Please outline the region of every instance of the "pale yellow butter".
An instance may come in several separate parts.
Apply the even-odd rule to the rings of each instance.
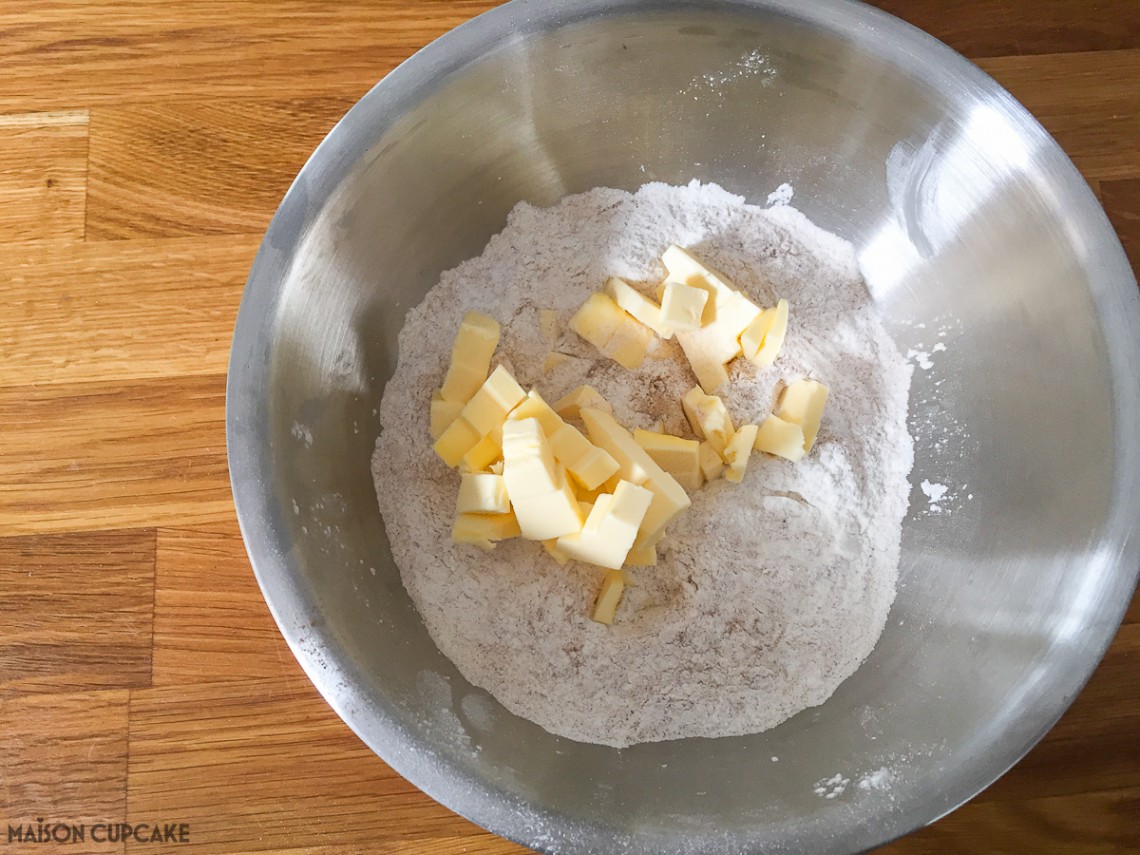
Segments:
[[[827,387],[815,380],[803,379],[788,386],[781,397],[779,415],[783,420],[801,425],[804,435],[804,451],[810,453],[819,431],[829,392]]]
[[[707,291],[678,282],[668,281],[664,283],[661,301],[660,314],[662,324],[671,331],[693,331],[701,328],[704,309],[709,296]]]
[[[460,416],[453,421],[434,443],[433,449],[449,467],[456,468],[469,451],[479,443],[482,437],[478,431],[464,418]]]
[[[479,474],[463,474],[457,498],[456,513],[491,514],[505,514],[510,512],[510,504],[504,480],[500,475],[477,473]]]
[[[594,445],[572,425],[564,423],[548,438],[554,457],[566,467],[568,472],[587,490],[594,490],[619,471],[619,464],[608,453]]]
[[[537,418],[508,421],[503,428],[504,480],[509,498],[524,538],[532,540],[545,540],[580,531],[583,520],[580,506],[564,470],[556,466],[549,443]]]
[[[661,538],[668,523],[691,505],[688,495],[678,482],[658,465],[636,442],[628,431],[616,422],[610,414],[594,408],[583,408],[580,413],[594,444],[605,450],[621,465],[623,478],[637,485],[642,485],[654,492],[654,499],[644,519],[638,536],[637,545],[653,545]]]
[[[710,483],[722,476],[724,469],[724,462],[721,456],[708,441],[701,441],[699,448],[699,459],[702,473],[706,481]]]
[[[759,426],[754,445],[756,449],[795,462],[800,460],[806,455],[804,433],[801,426],[770,414]]]
[[[607,295],[603,293],[595,293],[589,297],[570,321],[571,328],[605,355],[631,370],[638,368],[643,361],[653,338],[651,330],[637,321]]]
[[[602,351],[624,323],[628,315],[605,293],[593,293],[583,304],[572,317],[569,324],[570,328],[582,338]]]
[[[703,263],[686,250],[676,245],[671,245],[662,256],[662,261],[669,274],[667,281],[675,281],[705,290],[710,294],[706,303],[703,320],[706,324],[714,321],[719,312],[719,307],[737,293],[735,286],[728,278],[713,268]]]
[[[433,439],[438,439],[459,415],[463,408],[465,402],[455,401],[447,401],[437,390],[433,395],[430,406],[430,433]]]
[[[491,374],[464,407],[461,415],[478,433],[480,438],[486,435],[506,418],[507,414],[526,398],[526,393],[509,372],[501,364]]]
[[[758,430],[757,425],[746,425],[737,429],[725,451],[725,460],[727,464],[727,468],[724,474],[728,481],[738,483],[743,479],[754,445]]]
[[[627,566],[639,567],[656,566],[658,559],[656,546],[632,547],[627,557],[626,562]],[[623,580],[628,582],[628,577]]]
[[[588,385],[583,385],[556,401],[553,407],[556,413],[564,418],[578,418],[581,408],[590,407],[603,410],[608,413],[612,413],[612,408],[596,389]]]
[[[593,507],[585,523],[579,532],[558,538],[557,544],[559,549],[572,558],[611,569],[620,569],[636,539],[639,529],[654,498],[652,491],[623,480],[607,501],[599,500]]]
[[[699,442],[661,433],[637,429],[633,434],[635,440],[649,455],[653,460],[672,476],[690,493],[700,488],[702,479],[699,457]]]
[[[662,307],[643,295],[619,278],[613,277],[607,281],[607,288],[617,305],[633,317],[664,339],[670,339],[673,335],[672,330],[662,322]]]
[[[780,299],[775,307],[765,310],[740,336],[741,347],[745,357],[758,366],[765,367],[773,363],[782,349],[786,336],[789,318],[789,305],[787,299]]]
[[[536,390],[532,389],[527,393],[526,398],[508,414],[507,419],[514,421],[529,418],[534,418],[538,420],[544,432],[548,437],[558,430],[563,424],[562,418],[553,410]]]
[[[492,550],[496,542],[517,537],[522,533],[513,513],[503,514],[461,514],[456,517],[452,531],[452,540],[457,543],[465,543],[474,545],[486,551]]]
[[[676,337],[693,372],[702,388],[710,394],[714,393],[729,381],[720,337],[703,335],[703,329],[693,332],[678,331]]]
[[[461,471],[469,473],[478,473],[488,469],[490,465],[502,456],[502,447],[493,435],[497,432],[493,431],[484,437],[464,455],[460,464]]]
[[[707,440],[717,453],[723,457],[726,448],[735,432],[730,416],[722,400],[718,397],[706,394],[698,387],[694,387],[682,399],[682,408],[695,434],[699,437]]]
[[[594,621],[607,625],[611,625],[615,617],[624,589],[624,577],[620,571],[612,570],[606,574],[597,597],[592,615]]]
[[[467,313],[462,321],[453,346],[450,366],[441,389],[441,395],[444,400],[466,403],[479,389],[487,377],[489,366],[500,337],[500,326],[494,319],[480,313],[472,311]]]

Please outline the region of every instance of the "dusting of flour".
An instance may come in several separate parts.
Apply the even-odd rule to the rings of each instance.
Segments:
[[[619,747],[647,741],[757,733],[825,700],[868,656],[881,633],[894,597],[913,448],[906,424],[911,369],[874,314],[850,244],[817,228],[792,207],[759,208],[716,186],[694,182],[684,188],[650,183],[635,193],[599,188],[543,209],[520,203],[481,255],[447,272],[408,317],[399,338],[399,364],[384,393],[373,471],[381,511],[404,583],[439,648],[471,683],[488,691],[509,710],[567,738]],[[565,327],[574,310],[610,276],[620,276],[649,294],[665,274],[657,259],[670,243],[682,244],[721,270],[761,306],[788,297],[792,318],[785,346],[774,367],[761,371],[738,359],[721,394],[736,424],[756,423],[771,411],[781,384],[809,375],[833,390],[814,453],[798,464],[755,454],[742,484],[717,481],[694,494],[692,507],[669,528],[657,567],[636,569],[612,628],[588,619],[603,572],[575,562],[562,569],[536,543],[509,540],[488,554],[449,541],[459,477],[431,452],[429,400],[446,372],[452,337],[466,311],[474,309],[495,317],[504,327],[496,360],[551,401],[587,382],[611,401],[616,418],[631,429],[662,421],[669,432],[690,436],[678,401],[695,382],[676,344],[659,341],[651,358],[633,373],[604,358]],[[544,376],[541,366],[550,348],[537,322],[540,309],[557,309],[563,328],[554,348],[572,357]]]

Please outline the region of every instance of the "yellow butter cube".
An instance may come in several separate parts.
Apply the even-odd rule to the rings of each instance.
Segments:
[[[725,358],[722,340],[719,336],[705,334],[703,329],[696,331],[678,331],[676,337],[698,382],[703,389],[710,394],[714,393],[729,381],[728,374],[725,365],[732,357]]]
[[[806,455],[803,428],[799,425],[785,420],[777,416],[769,415],[759,426],[754,446],[758,450],[795,462],[801,460]]]
[[[547,403],[537,391],[532,389],[523,401],[509,413],[508,420],[515,421],[530,418],[537,419],[548,437],[557,431],[564,423],[562,419]]]
[[[481,441],[481,434],[462,416],[455,419],[451,424],[440,436],[432,446],[435,451],[448,466],[454,468],[459,465],[466,454]]]
[[[702,262],[686,250],[676,245],[671,245],[662,256],[662,261],[668,271],[670,280],[706,290],[710,295],[706,304],[703,322],[707,324],[715,320],[720,305],[729,300],[737,291],[734,284],[720,272]]]
[[[575,480],[588,490],[595,489],[620,470],[619,464],[606,452],[596,447],[572,425],[562,423],[558,430],[549,437],[554,458],[564,465]]]
[[[540,333],[544,341],[552,345],[557,339],[559,335],[559,316],[556,310],[543,309],[538,312]]]
[[[724,468],[724,462],[721,456],[708,441],[702,441],[699,447],[699,458],[701,470],[705,480],[710,483],[722,476]]]
[[[620,279],[613,277],[608,280],[607,288],[616,303],[631,316],[665,339],[671,338],[673,334],[671,329],[662,322],[662,308]]]
[[[661,538],[668,523],[691,505],[688,495],[678,482],[658,465],[636,442],[628,431],[616,422],[610,414],[594,408],[583,408],[581,415],[593,443],[608,452],[620,465],[623,478],[636,485],[643,485],[653,492],[654,498],[639,530],[637,545],[653,545]]]
[[[746,425],[737,429],[725,452],[725,460],[728,465],[725,476],[728,481],[739,483],[743,479],[754,445],[758,430],[757,425]]]
[[[462,474],[456,509],[457,515],[466,513],[483,514],[504,514],[510,512],[510,505],[504,480],[500,475],[478,473],[478,474]]]
[[[815,380],[803,379],[788,386],[784,391],[780,401],[779,415],[783,420],[801,425],[804,435],[804,451],[810,453],[819,431],[829,392],[829,388]]]
[[[735,432],[731,419],[723,402],[719,397],[704,394],[699,387],[694,387],[682,399],[682,408],[694,432],[698,437],[707,439],[710,444],[722,457]]]
[[[481,437],[486,435],[506,418],[507,414],[526,398],[526,393],[509,372],[501,364],[491,374],[463,408],[462,417],[478,432]]]
[[[484,437],[464,455],[460,464],[461,471],[469,473],[478,473],[487,470],[490,465],[502,456],[502,449],[500,444],[494,436],[495,430],[489,436]]]
[[[653,334],[651,330],[638,322],[631,319],[620,327],[613,337],[603,350],[604,354],[629,370],[634,370],[640,367],[644,360],[653,340]]]
[[[605,293],[593,293],[570,319],[570,328],[582,338],[602,351],[621,326],[626,322],[627,314]]]
[[[596,389],[588,385],[582,385],[570,393],[562,397],[555,403],[553,408],[557,414],[565,418],[578,418],[581,408],[590,407],[612,413],[612,408]]]
[[[557,475],[557,488],[551,492],[531,495],[517,501],[511,496],[512,508],[518,520],[522,535],[525,539],[542,541],[561,537],[581,530],[585,517],[564,470]]]
[[[472,544],[486,551],[493,549],[496,542],[518,537],[521,532],[515,516],[511,513],[503,514],[461,514],[456,517],[452,531],[452,540],[457,543]]]
[[[658,559],[657,551],[655,546],[642,546],[631,549],[627,557],[626,562],[628,566],[638,567],[645,566],[656,566]],[[624,579],[628,585],[630,580],[627,575]]]
[[[598,594],[592,615],[594,621],[607,625],[612,625],[624,590],[624,578],[621,572],[616,570],[610,570],[606,575]]]
[[[560,566],[564,566],[569,562],[570,558],[565,552],[558,547],[556,538],[545,540],[541,542],[546,551]]]
[[[500,326],[494,319],[473,311],[467,313],[462,321],[453,346],[451,362],[441,390],[443,400],[465,403],[476,393],[487,377],[489,366],[500,337]]]
[[[789,315],[789,306],[786,299],[780,299],[775,307],[766,310],[752,322],[740,337],[741,346],[745,357],[758,366],[765,367],[773,363],[781,350],[786,337]]]
[[[703,289],[690,286],[679,282],[668,281],[664,283],[660,312],[662,323],[671,330],[691,331],[701,329],[704,308],[710,294]]]
[[[558,538],[558,547],[572,558],[611,569],[619,569],[624,562],[637,536],[639,529],[654,498],[654,494],[650,490],[622,480],[613,494],[608,496],[608,501],[599,500],[593,507],[582,529],[578,532]]]
[[[702,479],[699,457],[699,442],[661,433],[637,429],[633,434],[635,440],[661,468],[674,477],[687,491],[692,492],[700,488]]]
[[[510,420],[503,425],[502,441],[505,483],[512,504],[517,504],[533,495],[540,495],[558,490],[557,470],[551,449],[540,422],[534,418]]]
[[[430,406],[430,433],[433,439],[438,439],[443,433],[459,415],[463,408],[465,402],[447,401],[440,392],[436,391],[433,395]]]

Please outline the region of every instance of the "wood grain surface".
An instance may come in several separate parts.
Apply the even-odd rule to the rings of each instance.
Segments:
[[[0,852],[76,852],[76,846],[8,844],[5,827],[46,817],[82,822],[186,821],[193,828],[187,849],[212,852],[522,853],[423,796],[367,750],[319,697],[287,650],[255,585],[234,518],[225,458],[224,391],[229,341],[246,273],[275,206],[306,157],[348,107],[390,69],[429,41],[490,6],[492,0],[275,0],[93,0],[0,2]],[[1098,193],[1135,266],[1140,262],[1140,3],[1135,0],[876,0],[971,57],[1021,99],[1056,137]],[[931,827],[881,850],[887,854],[1140,852],[1140,607],[1136,602],[1103,663],[1063,720],[1023,762],[974,801]],[[151,852],[162,847],[132,841],[97,846],[92,851]]]

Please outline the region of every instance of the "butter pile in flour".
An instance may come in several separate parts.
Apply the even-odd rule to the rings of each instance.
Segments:
[[[680,737],[734,735],[764,730],[826,698],[869,654],[881,632],[895,592],[901,530],[914,451],[905,425],[911,370],[876,318],[849,244],[815,227],[791,207],[757,208],[715,186],[695,183],[683,188],[650,183],[635,194],[599,188],[544,210],[520,204],[482,255],[446,273],[404,323],[397,372],[386,387],[373,469],[380,506],[403,581],[438,646],[471,682],[488,690],[508,708],[561,736],[615,746]],[[433,397],[449,377],[452,340],[470,309],[495,319],[502,328],[493,364],[553,402],[586,384],[599,392],[623,427],[693,437],[681,400],[699,383],[716,391],[737,424],[762,425],[774,410],[780,389],[810,376],[824,379],[832,392],[812,453],[797,461],[755,453],[738,483],[717,479],[690,493],[691,506],[675,517],[656,546],[656,565],[624,570],[627,585],[608,626],[592,620],[605,570],[578,560],[559,567],[534,541],[504,539],[490,552],[452,541],[459,477],[433,450]],[[675,243],[719,270],[758,307],[790,302],[794,319],[773,363],[736,358],[716,377],[694,359],[691,331],[683,349],[674,337],[649,340],[646,357],[630,369],[575,332],[571,317],[613,276],[652,296],[666,274],[658,258]],[[655,294],[679,328],[692,327],[701,312],[689,293]]]

